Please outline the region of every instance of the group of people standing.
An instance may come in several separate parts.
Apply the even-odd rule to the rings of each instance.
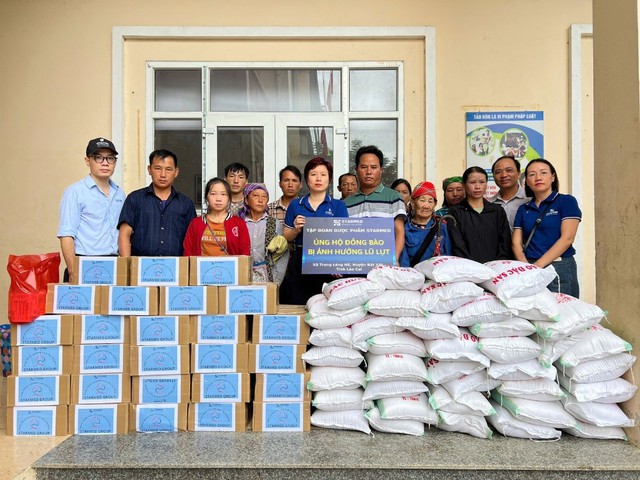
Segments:
[[[303,172],[290,164],[279,172],[279,185],[283,195],[271,203],[265,184],[249,182],[250,169],[238,162],[225,167],[224,176],[212,178],[206,183],[203,215],[198,217],[192,200],[176,190],[173,184],[179,173],[177,156],[169,150],[156,150],[150,154],[148,169],[152,184],[127,195],[111,180],[119,154],[112,142],[104,138],[90,140],[84,161],[89,168],[89,175],[66,189],[61,202],[58,235],[66,265],[65,282],[75,278],[74,256],[200,256],[249,255],[253,258],[253,279],[257,282],[271,281],[280,284],[280,303],[305,304],[309,297],[320,292],[324,282],[332,280],[332,275],[302,275],[302,243],[306,219],[316,217],[380,217],[393,219],[396,257],[400,266],[411,266],[433,256],[454,254],[481,262],[514,258],[543,267],[553,263],[561,278],[559,290],[578,296],[573,242],[581,214],[574,197],[558,194],[558,180],[554,167],[544,159],[531,160],[525,170],[525,188],[519,185],[520,165],[513,157],[502,157],[495,162],[492,171],[500,190],[496,198],[484,199],[489,175],[480,167],[470,167],[462,176],[445,179],[443,207],[437,210],[437,193],[433,183],[424,181],[413,188],[406,180],[398,179],[390,188],[382,185],[383,153],[375,146],[360,147],[355,157],[355,173],[343,174],[338,181],[342,199],[333,198],[328,191],[333,175],[333,164],[320,156],[308,160]],[[303,179],[310,192],[299,198]]]

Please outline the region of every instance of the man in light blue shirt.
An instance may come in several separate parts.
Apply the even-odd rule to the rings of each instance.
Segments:
[[[89,141],[86,150],[85,162],[89,169],[89,175],[68,187],[64,192],[60,205],[60,218],[57,236],[60,240],[62,253],[67,267],[63,280],[73,282],[77,274],[74,270],[74,260],[76,256],[109,256],[118,254],[118,236],[117,223],[125,198],[124,191],[110,179],[115,169],[118,153],[113,143],[105,138],[97,138]]]

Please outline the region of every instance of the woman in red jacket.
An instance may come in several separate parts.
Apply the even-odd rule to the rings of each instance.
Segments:
[[[206,197],[207,213],[201,217],[193,219],[188,227],[183,244],[184,256],[214,256],[237,255],[250,255],[250,240],[246,223],[238,217],[228,212],[231,196],[230,186],[224,179],[216,177],[208,181],[206,188]]]

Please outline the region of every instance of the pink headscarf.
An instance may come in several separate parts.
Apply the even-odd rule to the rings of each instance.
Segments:
[[[248,183],[243,190],[244,199],[243,204],[244,202],[243,208],[239,212],[239,218],[245,219],[250,210],[250,209],[247,203],[247,198],[250,193],[254,191],[259,189],[264,190],[269,196],[269,193],[265,185],[261,183]],[[267,208],[264,213],[268,213],[268,206]]]
[[[417,185],[414,189],[411,196],[412,199],[416,199],[421,196],[426,195],[430,196],[437,201],[437,196],[435,187],[433,183],[426,181]]]

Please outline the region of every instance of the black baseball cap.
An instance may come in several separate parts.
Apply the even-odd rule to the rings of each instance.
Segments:
[[[86,156],[90,156],[100,149],[104,148],[109,149],[115,154],[113,155],[119,155],[113,143],[109,140],[105,138],[100,137],[90,140],[86,149]]]

